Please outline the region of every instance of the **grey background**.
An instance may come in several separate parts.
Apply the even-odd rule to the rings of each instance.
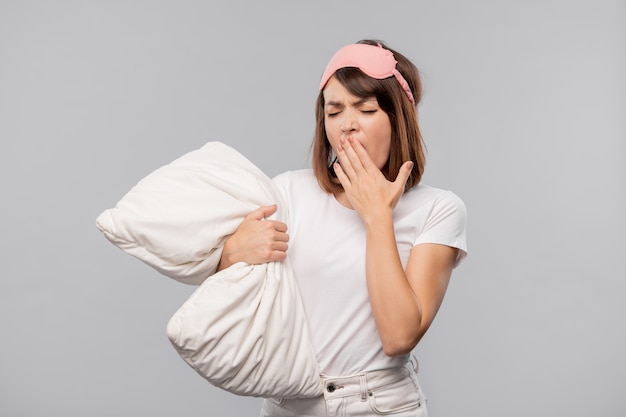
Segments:
[[[107,242],[95,226],[95,218],[149,172],[208,141],[220,140],[236,148],[270,175],[307,166],[317,84],[325,63],[338,47],[365,37],[381,38],[413,59],[422,71],[426,91],[419,113],[429,153],[425,184],[454,190],[468,205],[470,258],[455,272],[446,300],[431,330],[416,349],[421,362],[420,379],[429,398],[431,416],[623,416],[622,399],[626,369],[624,239],[626,136],[626,1],[366,1],[264,2],[214,1],[0,1],[0,153],[2,278],[0,282],[0,415],[9,416],[257,416],[261,400],[235,397],[208,384],[179,358],[165,337],[166,321],[194,289],[161,276]]]

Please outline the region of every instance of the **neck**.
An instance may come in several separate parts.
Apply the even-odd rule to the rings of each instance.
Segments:
[[[340,191],[342,192],[335,193],[334,196],[337,201],[346,208],[353,209],[353,208],[349,201],[345,192],[346,191]]]

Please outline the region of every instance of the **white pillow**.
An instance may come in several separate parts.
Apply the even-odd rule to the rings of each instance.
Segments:
[[[97,226],[111,242],[126,252],[140,259],[164,275],[185,283],[199,285],[207,277],[216,271],[225,239],[233,233],[246,215],[260,206],[276,203],[277,193],[271,180],[259,169],[235,150],[219,142],[209,142],[200,149],[190,152],[151,173],[141,180],[112,208],[104,211],[96,220]],[[272,217],[286,217],[280,211],[286,208],[279,206],[279,210]]]
[[[208,278],[191,296],[171,318],[167,327],[167,335],[181,357],[198,373],[214,385],[236,394],[250,396],[284,398],[309,398],[323,395],[323,390],[315,354],[311,344],[308,326],[291,267],[288,260],[282,263],[272,263],[257,265],[238,263]]]
[[[317,397],[323,393],[316,358],[310,339],[308,325],[297,285],[289,260],[259,265],[236,264],[214,275],[226,237],[233,233],[247,214],[262,205],[277,204],[279,210],[271,217],[287,223],[288,211],[280,191],[264,173],[233,149],[219,142],[209,142],[200,149],[191,152],[151,173],[130,190],[114,207],[103,212],[97,219],[97,226],[112,243],[166,275],[182,282],[201,285],[171,318],[167,327],[168,338],[183,359],[202,376],[214,385],[239,395],[291,398]]]

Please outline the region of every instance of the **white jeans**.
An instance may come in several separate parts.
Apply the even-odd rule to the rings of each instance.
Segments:
[[[420,387],[417,377],[418,364],[416,359],[412,357],[406,365],[401,367],[369,372],[346,377],[330,377],[322,376],[324,395],[316,398],[308,399],[266,399],[263,403],[260,417],[358,417],[382,415],[400,417],[427,417],[426,400]]]

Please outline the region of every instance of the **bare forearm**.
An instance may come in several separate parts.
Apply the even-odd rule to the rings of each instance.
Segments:
[[[371,306],[376,323],[383,345],[386,354],[390,356],[408,353],[416,344],[419,339],[421,316],[421,311],[418,299],[411,287],[401,263],[396,244],[391,214],[381,216],[366,222],[367,241],[366,246],[366,274]]]
[[[221,255],[219,263],[216,271],[218,272],[231,266],[235,263],[238,261],[234,258],[234,257],[229,249],[229,245],[227,240]]]

